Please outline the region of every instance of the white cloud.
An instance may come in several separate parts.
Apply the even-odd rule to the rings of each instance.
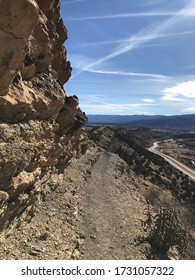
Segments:
[[[178,98],[176,94],[168,93],[166,94],[164,94],[161,99],[165,101],[184,101],[184,99],[180,98]]]
[[[94,102],[91,99],[85,98],[80,99],[80,104],[83,110],[87,112],[88,114],[96,112],[98,114],[120,114],[124,115],[133,114],[144,114],[148,115],[155,114],[151,108],[151,107],[155,107],[155,105],[150,103],[143,103],[145,102],[139,103],[128,103],[130,102],[125,103],[121,102],[117,103],[105,102],[103,96],[101,96],[101,100],[98,100],[99,98]]]
[[[190,98],[195,98],[195,81],[187,81],[189,82],[184,82],[180,83],[173,87],[165,88],[167,89],[163,90],[163,93],[165,93],[164,98],[162,98],[167,100],[167,99],[171,100],[171,98],[185,97]]]
[[[183,108],[183,112],[195,113],[195,107],[189,107],[184,109]]]
[[[144,100],[143,98],[143,102],[149,103],[153,103],[154,101],[154,100],[149,98],[145,98]]]
[[[145,105],[146,104],[134,103],[135,104],[129,103],[131,104],[125,103],[116,104],[114,103],[96,104],[91,103],[83,103],[82,105],[82,109],[86,111],[88,114],[91,113],[95,112],[99,114],[122,114],[139,114],[142,112],[143,114],[143,105]],[[148,113],[146,112],[145,112],[146,114]]]
[[[168,103],[173,105],[171,106],[177,106],[177,108],[181,107],[181,111],[188,112],[193,112],[195,107],[195,80],[189,80],[191,81],[183,82],[179,83],[174,86],[165,88],[166,89],[162,90],[163,95],[161,97],[161,101],[170,102]]]

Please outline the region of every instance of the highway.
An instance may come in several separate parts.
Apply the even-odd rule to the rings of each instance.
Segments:
[[[162,157],[172,165],[176,168],[181,171],[185,174],[189,176],[191,179],[195,181],[195,171],[194,171],[185,165],[173,158],[157,150],[158,146],[158,143],[160,142],[157,142],[153,143],[153,146],[149,148],[149,152],[150,151]]]

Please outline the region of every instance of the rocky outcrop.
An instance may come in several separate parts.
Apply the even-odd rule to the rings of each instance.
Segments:
[[[82,152],[84,140],[83,127],[87,119],[85,115],[78,107],[79,102],[76,96],[68,97],[63,87],[64,83],[68,81],[72,71],[70,63],[66,58],[66,50],[63,44],[67,37],[67,31],[60,16],[60,0],[54,0],[45,1],[39,0],[22,0],[8,1],[0,0],[0,230],[6,227],[26,209],[31,214],[34,203],[43,192],[42,182],[49,180],[51,174],[60,174],[72,158]]]

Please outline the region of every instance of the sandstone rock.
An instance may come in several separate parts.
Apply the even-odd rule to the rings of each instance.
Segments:
[[[25,39],[29,37],[36,22],[37,22],[39,14],[37,5],[35,1],[21,0],[14,1],[0,1],[0,62],[1,66],[0,75],[0,95],[4,95],[10,84],[17,72],[17,69],[21,67],[23,61],[25,45],[26,43]]]
[[[82,148],[82,144],[85,140],[83,132],[83,127],[87,119],[85,115],[78,107],[79,103],[77,96],[68,97],[62,85],[69,79],[72,70],[70,63],[66,58],[66,50],[63,43],[67,38],[67,31],[60,16],[60,0],[54,0],[45,1],[39,0],[22,0],[8,1],[0,0],[0,231],[7,228],[12,223],[21,224],[23,215],[27,211],[26,217],[31,217],[35,203],[40,203],[43,196],[48,194],[43,189],[43,183],[48,182],[48,187],[54,184],[49,184],[50,178],[58,178],[73,157],[78,156]]]
[[[39,167],[32,172],[31,173],[24,171],[20,172],[17,176],[12,179],[12,184],[11,182],[12,187],[12,191],[15,193],[21,193],[26,190],[30,185],[31,187],[33,183],[34,184],[41,174],[41,170]]]

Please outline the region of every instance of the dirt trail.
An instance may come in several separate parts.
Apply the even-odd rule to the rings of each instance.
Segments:
[[[99,158],[93,167],[91,175],[88,179],[85,190],[83,205],[83,223],[82,225],[85,238],[83,245],[81,249],[83,254],[82,259],[144,259],[144,255],[138,249],[135,245],[134,239],[142,232],[138,231],[141,230],[140,219],[144,216],[145,203],[139,195],[135,186],[130,183],[127,176],[123,175],[124,165],[125,163],[115,154],[104,151]]]
[[[41,203],[37,203],[33,218],[29,222],[26,218],[25,214],[20,218],[24,222],[18,227],[17,222],[0,237],[1,244],[0,251],[0,259],[145,259],[145,254],[141,252],[143,244],[137,248],[134,239],[139,235],[145,235],[141,226],[141,219],[145,219],[147,206],[141,190],[143,186],[133,174],[131,175],[126,170],[128,165],[115,154],[109,153],[93,146],[86,153],[78,159],[73,160],[60,178],[54,176],[52,185],[47,184],[42,186],[44,193],[44,199]]]

